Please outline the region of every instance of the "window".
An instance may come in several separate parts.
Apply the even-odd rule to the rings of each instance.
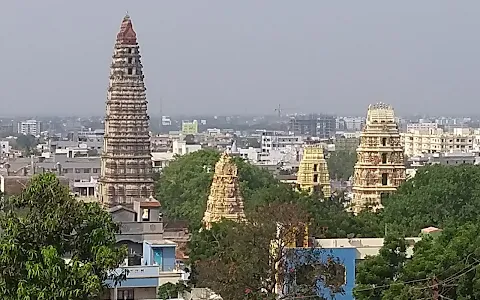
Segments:
[[[127,70],[127,74],[130,75],[134,74],[133,73],[133,68],[128,68]]]
[[[133,58],[129,57],[131,58],[128,58],[128,64],[132,64],[133,62]]]
[[[383,173],[382,176],[382,185],[388,185],[388,175],[387,173]]]
[[[316,183],[318,182],[318,174],[314,174],[313,180],[315,184]]]
[[[142,217],[142,221],[149,221],[150,219],[150,210],[148,209],[143,209]]]
[[[317,172],[318,166],[317,164],[314,164],[313,169],[314,172]]]
[[[382,146],[386,146],[387,139],[386,138],[382,138]]]
[[[387,154],[386,153],[382,153],[382,163],[385,164],[387,163]]]
[[[81,169],[79,168],[75,168],[75,173],[80,173]]]
[[[125,290],[118,290],[117,300],[134,300],[134,290],[132,289],[129,289]]]

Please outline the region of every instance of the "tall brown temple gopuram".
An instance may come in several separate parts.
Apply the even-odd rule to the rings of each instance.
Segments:
[[[212,224],[219,221],[224,218],[225,219],[239,222],[245,219],[243,198],[240,193],[240,187],[237,173],[238,171],[236,166],[230,155],[224,152],[215,166],[215,171],[207,202],[207,207],[202,221],[206,229],[210,229]]]
[[[405,181],[404,149],[400,141],[400,135],[397,123],[396,124],[393,108],[389,105],[383,103],[379,103],[369,106],[367,115],[366,124],[361,134],[359,147],[357,149],[357,160],[354,171],[353,190],[353,211],[356,213],[366,207],[378,208],[381,207],[381,199],[383,194],[394,192],[400,184]]]
[[[134,201],[142,201],[152,196],[153,192],[153,184],[150,145],[149,118],[147,111],[146,91],[138,42],[130,17],[126,15],[123,20],[115,43],[112,63],[110,69],[110,78],[106,104],[104,147],[101,162],[101,177],[99,181],[99,193],[101,203],[108,208],[117,205],[131,206]]]

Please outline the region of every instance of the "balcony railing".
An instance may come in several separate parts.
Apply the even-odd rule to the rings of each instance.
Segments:
[[[121,234],[127,235],[132,234],[159,234],[163,233],[163,224],[160,222],[123,222],[121,225]]]

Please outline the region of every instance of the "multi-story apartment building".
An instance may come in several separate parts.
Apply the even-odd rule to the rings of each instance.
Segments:
[[[5,135],[3,136],[14,134],[14,124],[9,122],[0,122],[0,134]]]
[[[401,139],[404,146],[405,155],[410,157],[418,155],[424,153],[436,153],[442,151],[442,142],[443,130],[436,128],[411,129],[405,133],[401,133]]]
[[[28,120],[24,121],[18,123],[18,133],[26,135],[31,135],[36,136],[40,134],[41,132],[41,122],[36,120],[30,119],[32,120]]]
[[[124,206],[115,206],[109,209],[109,211],[115,221],[121,224],[122,233],[117,235],[117,243],[127,246],[129,254],[125,262],[116,273],[120,275],[124,269],[128,271],[126,280],[122,281],[121,286],[115,286],[109,281],[105,282],[111,286],[110,290],[102,299],[157,299],[157,290],[159,286],[168,282],[176,283],[186,277],[185,273],[177,262],[176,257],[176,251],[177,245],[175,242],[168,240],[161,217],[159,202],[153,199],[148,199],[144,201],[135,201],[132,208],[128,208]]]
[[[182,132],[184,135],[188,135],[190,134],[194,135],[198,133],[198,124],[197,120],[193,120],[192,122],[186,121],[182,121]]]
[[[344,125],[344,129],[342,130],[349,131],[360,131],[362,130],[364,125],[365,125],[365,118],[363,117],[344,117],[343,119]]]
[[[291,118],[289,122],[289,131],[297,135],[316,137],[318,137],[321,139],[327,139],[331,137],[335,134],[337,123],[335,116],[314,114],[310,114],[308,115],[299,115]]]
[[[96,177],[100,176],[100,157],[80,157],[70,158],[65,155],[55,155],[50,158],[39,157],[35,158],[22,158],[10,159],[8,162],[8,174],[13,175],[30,175],[45,172],[54,172],[68,179],[72,182],[83,181],[90,181],[92,177]]]
[[[154,152],[167,152],[172,150],[172,148],[173,138],[169,136],[171,135],[165,134],[158,134],[160,135],[151,136],[150,141],[151,151]]]
[[[175,155],[183,155],[201,150],[202,148],[203,147],[199,144],[189,143],[187,141],[183,140],[174,140],[172,144],[172,153]]]
[[[454,128],[452,132],[445,133],[442,137],[442,152],[469,152],[473,150],[473,145],[475,137],[471,128]]]
[[[87,152],[90,150],[92,150],[99,155],[102,151],[103,147],[103,137],[98,137],[94,139],[87,139],[74,141],[70,140],[49,141],[50,152],[60,154],[63,153],[68,153],[68,151],[81,152]]]
[[[434,130],[438,128],[438,124],[434,122],[426,122],[420,123],[420,122],[418,123],[408,123],[407,126],[407,132],[414,130],[425,130],[434,129]]]
[[[303,145],[303,137],[296,135],[286,135],[282,132],[270,131],[263,131],[261,134],[261,142],[260,140],[261,148],[261,153],[268,153],[272,150],[279,150],[291,147],[297,147]]]
[[[9,141],[0,141],[0,157],[4,156],[8,156],[10,152],[10,145]]]
[[[426,129],[412,130],[401,134],[403,143],[405,150],[405,155],[409,156],[409,157],[423,154],[449,152],[469,152],[474,150],[475,141],[477,140],[473,131],[469,128],[454,128],[452,132],[445,132],[440,128],[430,128]]]

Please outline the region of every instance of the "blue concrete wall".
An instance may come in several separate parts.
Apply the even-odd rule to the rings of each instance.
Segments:
[[[119,283],[118,287],[128,287],[126,288],[135,287],[155,287],[159,286],[158,276],[157,278],[134,278],[126,279],[126,280]],[[112,288],[113,286],[113,281],[109,280],[108,280],[104,282]]]
[[[175,251],[175,247],[164,247],[163,250],[163,269],[162,267],[161,271],[173,271],[176,262]]]
[[[314,252],[312,254],[318,261],[324,262],[330,257],[338,259],[340,263],[344,265],[345,269],[345,284],[343,287],[344,293],[342,294],[339,293],[335,294],[333,299],[338,300],[352,300],[354,299],[352,291],[354,287],[355,283],[355,276],[356,248],[345,248],[323,249],[318,249],[313,249]],[[324,286],[324,284],[320,279],[317,283],[317,294],[327,299],[331,299],[330,294],[330,289]],[[306,248],[296,248],[291,250],[298,252],[303,251],[312,251],[312,249]],[[294,267],[295,263],[293,262],[288,262],[293,264],[287,268]],[[288,282],[284,282],[284,286],[288,286],[290,284]],[[299,258],[303,255],[299,254]]]
[[[143,242],[143,258],[145,262],[145,265],[152,265],[153,262],[152,261],[153,256],[152,251],[151,245],[145,242]]]
[[[154,265],[154,261],[153,256],[154,249],[161,249],[162,255],[162,265],[158,267],[160,267],[160,271],[171,271],[174,269],[176,261],[175,252],[176,247],[173,245],[154,245],[144,242],[143,245],[143,252],[144,258],[146,265]]]
[[[355,278],[356,256],[356,248],[335,248],[333,249],[322,249],[325,250],[321,253],[322,261],[326,260],[328,256],[332,256],[339,259],[344,266],[346,270],[346,283],[343,287],[344,293],[342,296],[341,294],[335,295],[334,299],[339,300],[353,300],[353,289],[355,285]],[[321,292],[327,299],[330,294],[328,288],[324,286],[322,282],[319,282]]]

